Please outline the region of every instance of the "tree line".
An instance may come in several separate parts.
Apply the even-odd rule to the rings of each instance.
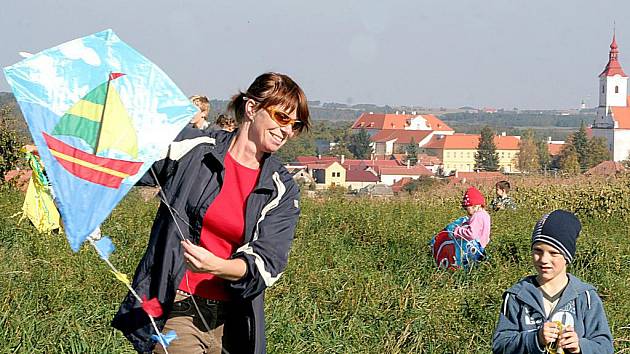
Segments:
[[[611,154],[607,147],[606,139],[601,137],[589,137],[584,123],[581,123],[579,130],[567,136],[565,143],[560,153],[555,156],[550,156],[548,142],[543,138],[538,138],[532,129],[528,129],[521,137],[519,145],[519,152],[517,156],[518,169],[524,173],[539,173],[551,170],[557,170],[569,175],[579,174],[604,161],[610,160]],[[494,141],[495,132],[489,125],[481,129],[481,135],[475,158],[475,168],[484,171],[497,171],[499,167],[499,158]]]

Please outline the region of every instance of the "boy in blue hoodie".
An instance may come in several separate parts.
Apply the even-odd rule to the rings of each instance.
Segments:
[[[576,240],[581,230],[581,223],[574,214],[563,210],[555,210],[537,222],[532,235],[532,260],[538,274],[523,279],[504,293],[504,298],[493,340],[493,353],[546,353],[553,348],[559,348],[558,353],[588,353],[598,354],[613,353],[612,337],[602,302],[593,286],[583,282],[567,272],[567,266],[574,259],[576,248]]]

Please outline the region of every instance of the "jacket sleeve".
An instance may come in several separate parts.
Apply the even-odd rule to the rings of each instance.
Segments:
[[[164,186],[168,178],[176,168],[178,162],[191,148],[195,146],[195,138],[203,138],[203,134],[200,130],[187,127],[185,127],[168,146],[168,147],[161,152],[159,158],[153,163],[151,167],[135,184],[139,186]]]
[[[455,227],[453,231],[453,235],[469,240],[473,240],[478,239],[480,234],[482,233],[483,227],[483,221],[481,217],[475,213],[470,218],[467,223],[464,223],[463,225]]]
[[[522,331],[519,325],[519,320],[520,304],[511,293],[504,293],[504,298],[501,311],[496,329],[493,338],[493,353],[497,354],[512,353],[510,354],[528,353],[533,354],[537,353],[544,354],[546,349],[539,343],[537,336],[537,330]]]
[[[258,221],[252,241],[241,246],[231,258],[243,258],[247,264],[247,274],[238,281],[228,283],[232,291],[242,298],[254,297],[275,283],[282,274],[287,264],[290,249],[294,236],[300,212],[299,205],[299,189],[292,179],[286,182],[281,182],[279,177],[276,173],[273,178],[276,183],[286,187],[281,187],[277,197],[277,203],[273,200],[264,208]],[[281,188],[287,188],[283,192]]]
[[[584,310],[584,324],[585,332],[584,337],[579,339],[580,348],[582,353],[587,354],[605,354],[614,352],[612,337],[603,305],[601,299],[594,290],[589,290],[587,294],[588,298],[586,306],[591,307]]]

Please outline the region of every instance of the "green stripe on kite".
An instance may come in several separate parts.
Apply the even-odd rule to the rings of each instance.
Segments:
[[[95,150],[98,131],[99,133],[100,123],[70,114],[65,114],[54,128],[52,132],[52,136],[60,136],[60,135],[77,137],[82,139]]]
[[[101,84],[91,91],[85,96],[82,99],[90,102],[103,105],[105,101],[106,94],[107,88],[107,82],[106,82],[102,84]]]

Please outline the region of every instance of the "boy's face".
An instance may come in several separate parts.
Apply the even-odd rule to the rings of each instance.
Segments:
[[[538,274],[539,280],[547,281],[552,280],[559,276],[566,276],[566,270],[567,264],[566,260],[560,251],[548,244],[541,242],[537,242],[533,244],[532,253],[532,260]]]
[[[502,189],[500,187],[496,187],[496,195],[501,196],[499,197],[504,197],[507,193]]]

